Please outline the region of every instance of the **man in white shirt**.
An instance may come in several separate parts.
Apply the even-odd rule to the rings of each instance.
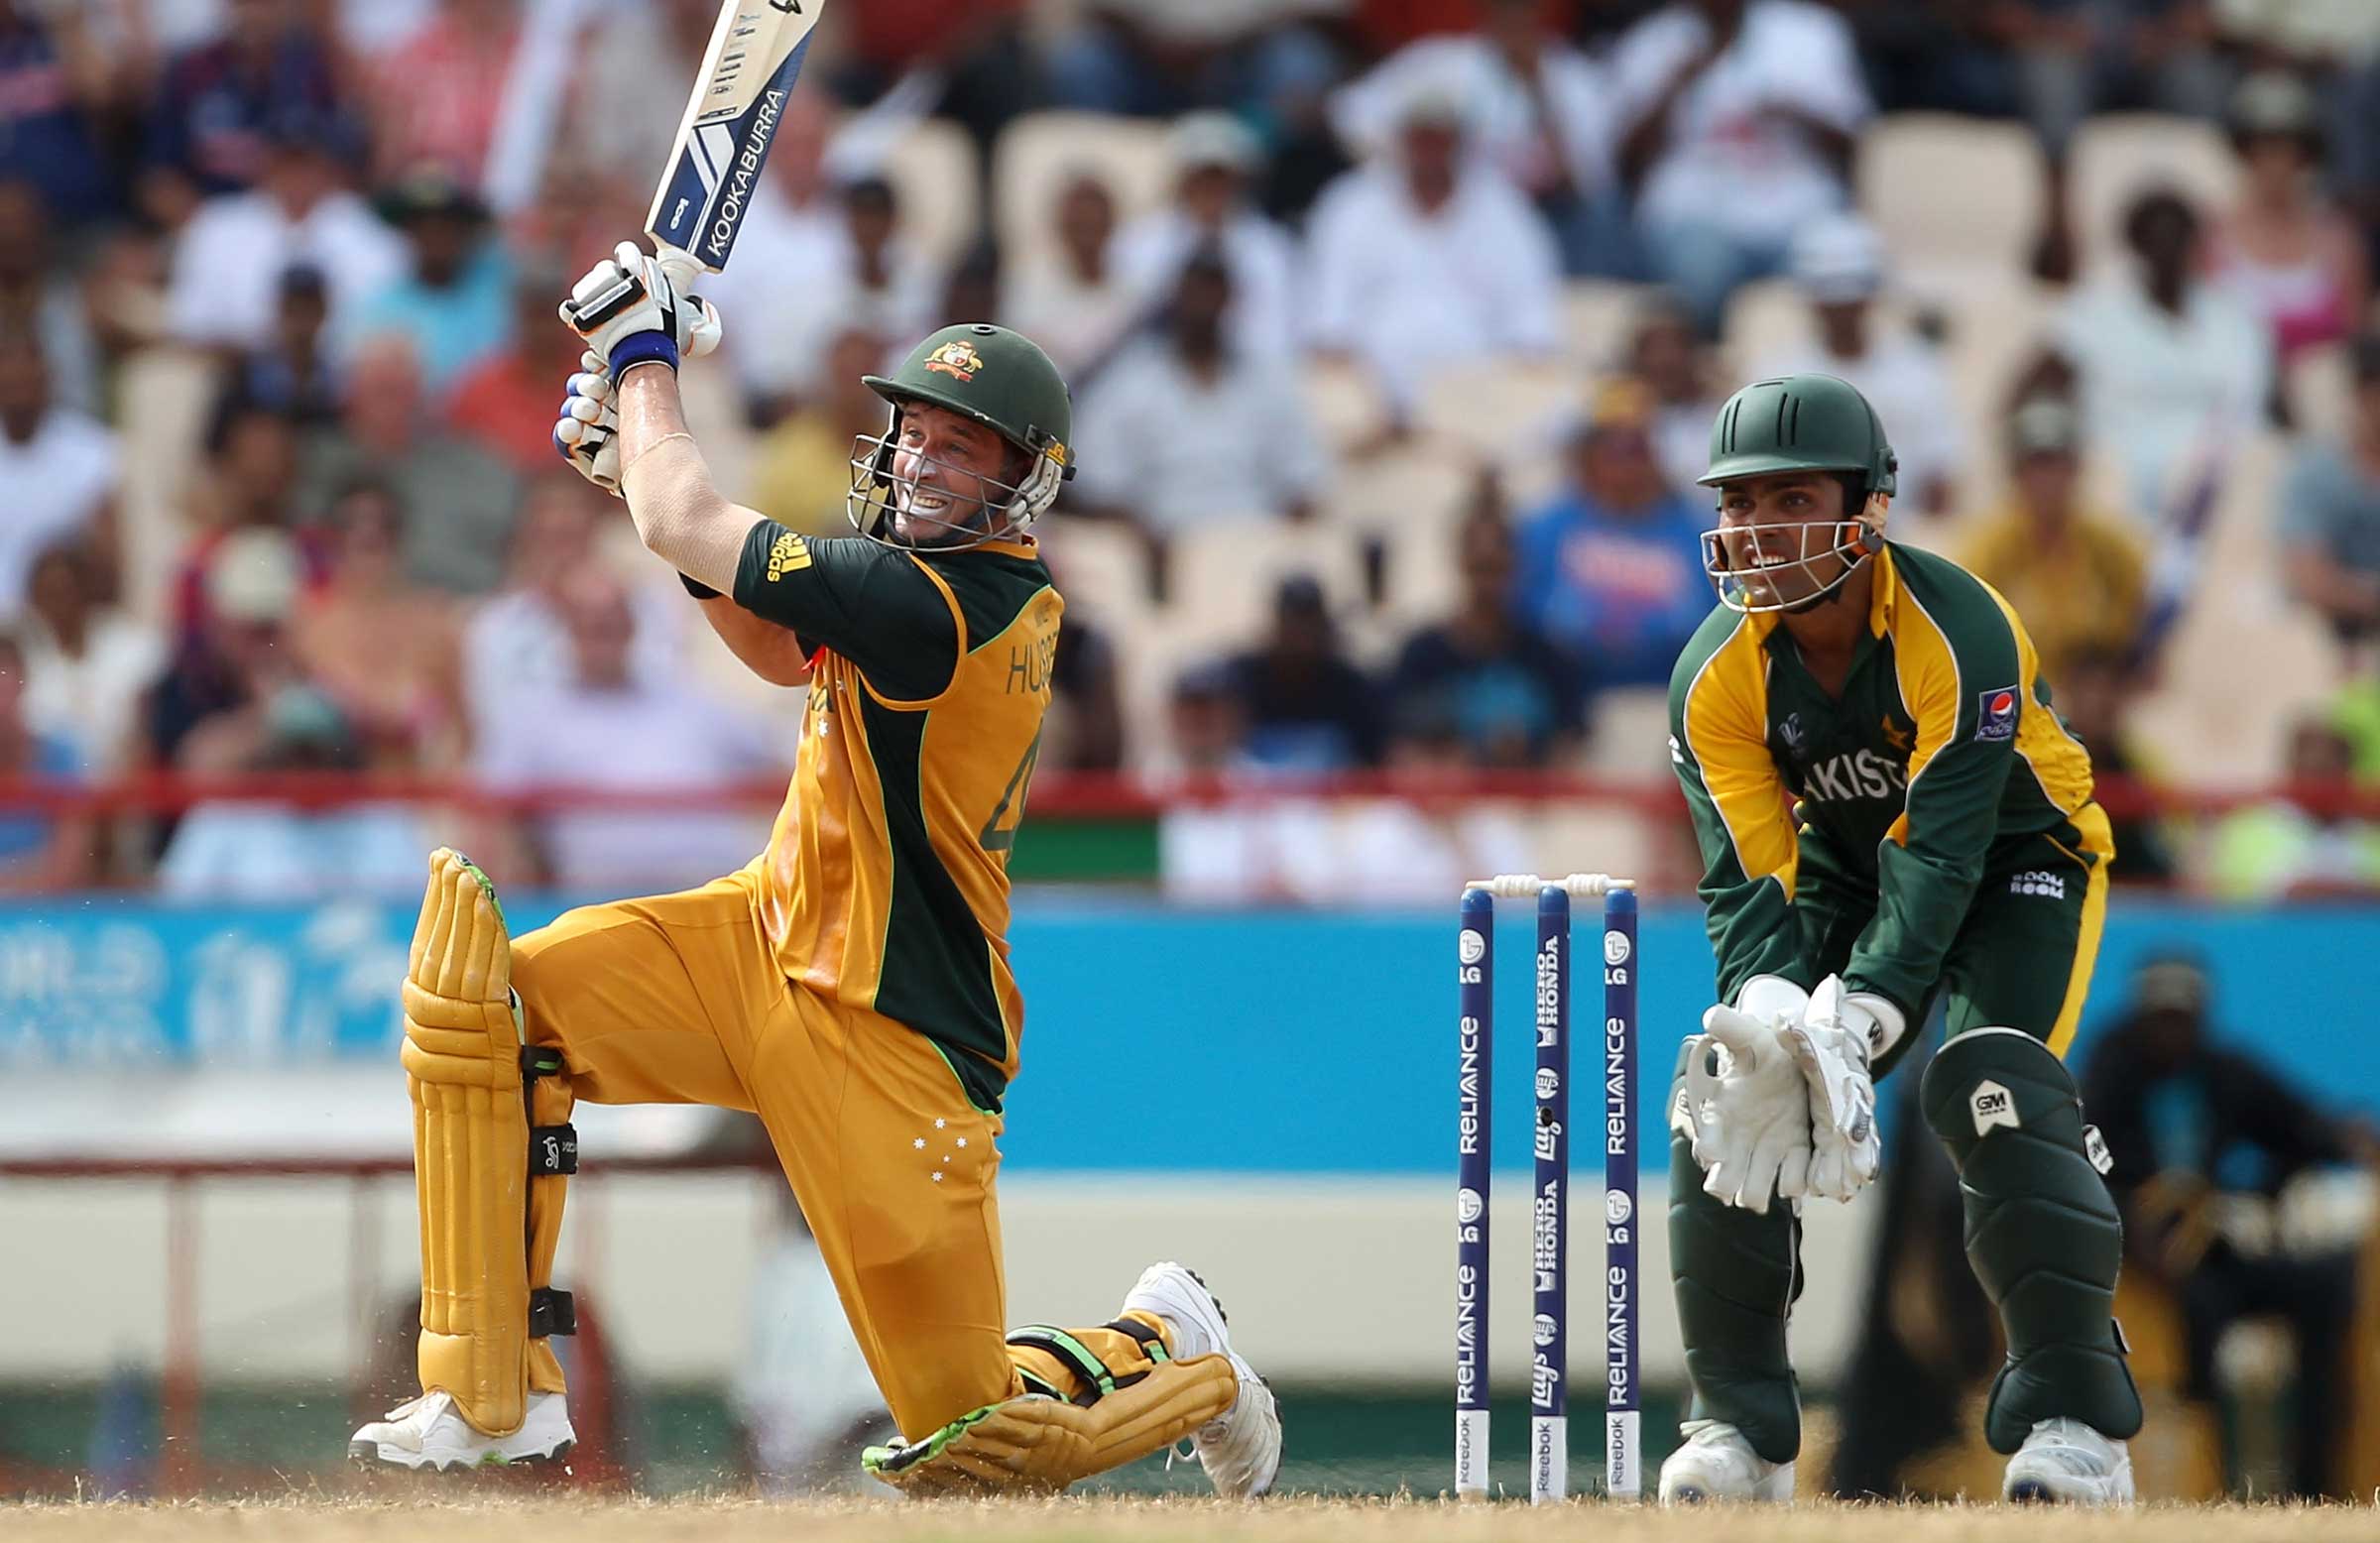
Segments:
[[[1370,366],[1393,403],[1407,407],[1424,379],[1451,366],[1518,354],[1551,354],[1560,344],[1558,252],[1552,235],[1531,203],[1493,169],[1465,163],[1466,109],[1451,97],[1427,91],[1405,104],[1394,153],[1379,156],[1337,179],[1318,202],[1309,230],[1308,341],[1320,352],[1358,356]]]
[[[1234,347],[1247,354],[1277,358],[1291,356],[1299,337],[1296,315],[1296,247],[1286,231],[1256,210],[1249,197],[1250,178],[1261,164],[1261,151],[1252,133],[1229,113],[1203,111],[1178,121],[1168,143],[1176,178],[1174,202],[1131,221],[1117,239],[1114,264],[1126,287],[1150,308],[1163,303],[1193,253],[1206,245],[1219,250],[1230,270],[1233,297],[1229,326]]]
[[[786,100],[759,188],[751,199],[736,246],[736,261],[722,274],[705,276],[696,290],[736,317],[736,332],[723,338],[723,351],[745,396],[772,410],[816,388],[829,342],[842,325],[853,298],[852,248],[842,208],[822,165],[830,127],[827,107],[813,92],[797,89]]]
[[[1855,135],[1872,111],[1849,30],[1840,15],[1804,0],[1680,0],[1631,28],[1614,50],[1610,69],[1620,128],[1617,154],[1622,174],[1635,191],[1638,222],[1657,275],[1682,294],[1707,335],[1716,335],[1727,297],[1739,284],[1778,273],[1793,235],[1805,222],[1845,206],[1849,196],[1846,175]]]
[[[1063,178],[1052,209],[1055,240],[1045,258],[1023,264],[1003,295],[1001,312],[1012,325],[1036,339],[1068,379],[1087,379],[1141,318],[1152,297],[1127,281],[1118,262],[1116,204],[1112,190],[1098,172],[1084,168]]]
[[[361,302],[406,276],[410,260],[404,241],[346,182],[339,150],[349,137],[345,125],[308,112],[294,112],[271,125],[265,166],[253,190],[210,198],[191,218],[174,245],[168,289],[168,326],[177,340],[196,346],[251,350],[271,343],[282,273],[293,266],[305,265],[323,274],[329,302],[328,334],[339,337]]]
[[[1882,328],[1874,315],[1874,301],[1888,284],[1886,255],[1880,235],[1858,215],[1844,214],[1816,221],[1799,232],[1788,254],[1791,277],[1812,304],[1813,334],[1754,372],[1758,378],[1821,372],[1849,382],[1869,401],[1892,404],[1900,495],[1895,504],[1929,517],[1953,512],[1956,481],[1966,449],[1944,367],[1936,349],[1904,327]]]
[[[114,574],[118,560],[116,501],[121,472],[117,438],[96,420],[52,404],[48,368],[37,341],[30,333],[0,331],[0,488],[6,488],[7,513],[0,521],[0,626],[14,626],[27,604],[32,567],[45,550],[67,539],[85,541],[105,574]]]
[[[1154,535],[1178,534],[1223,517],[1302,517],[1329,475],[1328,459],[1289,368],[1277,359],[1250,355],[1230,345],[1225,319],[1234,295],[1229,264],[1217,251],[1194,253],[1175,288],[1163,331],[1130,343],[1085,393],[1075,422],[1081,469],[1074,494],[1086,504],[1134,519]]]
[[[2070,299],[2054,321],[2053,347],[2075,371],[2090,432],[2121,458],[2129,508],[2148,516],[2167,510],[2203,476],[2227,447],[2254,430],[2271,393],[2274,371],[2271,331],[2237,297],[2199,278],[2202,225],[2190,202],[2170,188],[2152,188],[2133,201],[2122,227],[2133,262]]]

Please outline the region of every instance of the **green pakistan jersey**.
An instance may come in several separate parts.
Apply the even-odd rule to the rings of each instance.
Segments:
[[[764,915],[783,975],[852,1009],[876,1011],[935,1041],[978,1107],[995,1111],[1016,1066],[1023,1006],[1009,960],[1009,858],[1021,820],[1051,692],[1050,670],[1063,605],[1029,536],[955,550],[894,548],[857,537],[807,539],[765,520],[748,536],[732,597],[744,608],[794,630],[813,662],[802,735],[791,785],[766,852],[755,864]]]
[[[1699,888],[1717,960],[1719,999],[1731,1002],[1749,977],[1773,973],[1807,988],[1838,971],[1849,990],[1881,994],[1917,1021],[1987,877],[2019,893],[2062,877],[2034,875],[2043,861],[2071,860],[2092,894],[2101,896],[2114,843],[2094,797],[2088,755],[2053,712],[2032,642],[2011,607],[1984,583],[1949,560],[1889,541],[1877,555],[1869,618],[1839,699],[1810,674],[1780,618],[1715,609],[1681,655],[1670,686],[1671,756],[1689,804],[1705,867]],[[2094,948],[2097,900],[2084,927]]]

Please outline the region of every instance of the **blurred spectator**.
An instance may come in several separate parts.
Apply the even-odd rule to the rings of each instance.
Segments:
[[[2230,115],[2231,138],[2244,172],[2241,200],[2223,216],[2214,241],[2219,273],[2230,289],[2243,296],[2271,329],[2279,363],[2284,366],[2302,349],[2342,339],[2362,324],[2371,293],[2362,236],[2320,184],[2323,145],[2318,102],[2308,84],[2290,73],[2263,72],[2247,77],[2233,97]]]
[[[182,52],[169,62],[150,105],[142,156],[147,176],[175,178],[181,186],[144,198],[152,214],[165,213],[156,200],[162,195],[171,207],[185,208],[195,198],[248,190],[262,174],[267,126],[277,114],[299,108],[326,119],[344,110],[331,40],[309,29],[297,0],[227,0],[221,33]]]
[[[130,757],[141,698],[164,665],[164,643],[156,629],[102,603],[103,590],[92,554],[80,543],[66,542],[50,547],[35,560],[20,639],[29,675],[24,711],[34,725],[68,742],[81,766],[100,775],[120,771]]]
[[[1025,0],[871,0],[840,16],[848,51],[840,62],[840,93],[852,104],[873,102],[894,90],[916,94],[918,110],[957,122],[975,143],[981,165],[988,170],[995,140],[1012,118],[1041,104],[1041,70],[1024,38]],[[676,0],[695,9],[712,9],[705,0]]]
[[[680,120],[666,111],[623,111],[622,103],[641,100],[653,92],[658,79],[695,79],[719,15],[713,0],[654,0],[647,4],[609,7],[587,43],[555,153],[558,159],[580,160],[619,178],[644,180],[643,196],[650,197],[652,178],[664,163]],[[654,168],[656,172],[637,173],[634,168]]]
[[[1283,580],[1276,593],[1271,634],[1257,649],[1231,658],[1226,667],[1233,692],[1247,715],[1247,754],[1253,763],[1274,770],[1298,772],[1338,772],[1377,766],[1384,747],[1384,728],[1378,694],[1372,682],[1343,654],[1322,589],[1313,579],[1301,576]]]
[[[1168,699],[1167,744],[1150,769],[1161,775],[1196,777],[1239,777],[1261,770],[1248,747],[1248,711],[1229,665],[1217,664],[1189,670],[1177,679]]]
[[[2380,262],[2380,53],[2363,57],[2333,73],[2322,93],[2326,112],[2326,137],[2332,158],[2327,177],[2345,209],[2364,235],[2367,266]]]
[[[1702,333],[1716,336],[1727,297],[1737,285],[1781,271],[1790,239],[1805,222],[1845,206],[1854,137],[1872,112],[1848,28],[1838,14],[1802,0],[1681,0],[1632,28],[1611,56],[1612,90],[1618,104],[1618,165],[1635,197],[1636,215],[1655,274],[1679,291]]]
[[[1664,479],[1652,446],[1652,402],[1642,383],[1624,378],[1603,384],[1570,435],[1567,487],[1520,521],[1516,601],[1521,616],[1579,660],[1595,687],[1665,685],[1678,653],[1716,602],[1703,560],[1701,532],[1717,520]]]
[[[1282,79],[1310,80],[1337,71],[1335,53],[1317,34],[1290,21],[1313,7],[1294,0],[1264,0],[1221,6],[1210,0],[1088,0],[1078,20],[1060,35],[1048,60],[1050,88],[1059,105],[1109,113],[1171,118],[1203,106],[1256,110]]]
[[[567,0],[438,0],[435,12],[411,36],[374,62],[376,165],[385,178],[428,163],[439,165],[501,212],[525,203],[537,184],[581,40],[586,5]],[[531,11],[541,13],[531,26]]]
[[[403,275],[407,259],[404,243],[345,182],[343,156],[350,151],[344,126],[314,114],[289,110],[267,124],[261,173],[253,189],[208,199],[175,242],[167,304],[169,328],[180,342],[252,349],[271,342],[282,275],[293,265],[310,266],[324,277],[334,337],[355,308]]]
[[[2317,611],[2344,644],[2360,644],[2380,632],[2380,335],[2366,334],[2352,348],[2353,408],[2343,441],[2305,441],[2296,452],[2281,491],[2278,527],[2285,579],[2294,596]]]
[[[305,582],[301,557],[291,537],[282,530],[252,526],[231,531],[205,547],[197,572],[199,626],[178,640],[165,674],[155,683],[143,704],[143,766],[225,772],[247,763],[252,750],[267,737],[266,712],[281,691],[309,692],[295,651],[288,646],[287,625]]]
[[[33,4],[33,0],[0,0],[0,177],[33,182],[59,219],[78,226],[117,210],[120,189],[102,154],[108,96],[107,77],[72,52],[80,20],[69,10]]]
[[[988,236],[979,238],[962,253],[945,278],[940,304],[931,324],[937,326],[988,319],[999,321],[1007,314],[1003,301],[1003,258],[998,244]]]
[[[1711,360],[1686,311],[1668,298],[1657,299],[1643,307],[1636,317],[1625,356],[1625,371],[1648,386],[1655,400],[1652,438],[1660,470],[1671,487],[1692,488],[1710,464],[1711,430],[1726,394],[1714,389]]]
[[[1963,559],[1966,568],[1995,588],[2024,619],[2038,652],[2042,675],[2057,689],[2066,681],[2069,662],[2087,652],[2125,656],[2134,646],[2144,622],[2148,574],[2146,553],[2129,525],[2085,508],[2082,500],[2082,434],[2079,415],[2070,402],[2045,396],[2026,402],[2012,415],[2006,434],[2012,488],[2006,505],[1975,532]]]
[[[476,444],[436,425],[413,348],[401,335],[383,334],[360,345],[349,374],[343,437],[307,467],[306,506],[323,509],[339,491],[365,481],[388,486],[408,512],[405,571],[415,583],[471,595],[492,589],[500,577],[519,492],[517,474]]]
[[[269,343],[241,354],[231,367],[215,411],[218,421],[237,407],[254,407],[273,412],[309,430],[335,425],[344,392],[343,381],[325,346],[327,296],[322,273],[308,266],[293,266],[282,273],[277,291],[274,325]]]
[[[1812,305],[1816,343],[1759,365],[1753,375],[1762,378],[1809,372],[1833,375],[1853,384],[1868,401],[1893,405],[1893,449],[1899,457],[1897,508],[1928,517],[1952,514],[1964,448],[1947,374],[1938,350],[1908,327],[1883,323],[1874,304],[1889,283],[1886,251],[1879,233],[1858,215],[1845,214],[1818,219],[1798,231],[1788,252],[1791,277]]]
[[[840,190],[847,250],[846,264],[853,292],[840,321],[868,326],[885,336],[905,339],[933,330],[932,307],[943,279],[933,261],[900,230],[898,198],[893,184],[882,177],[868,176],[845,181]]]
[[[2117,884],[2167,884],[2180,876],[2175,843],[2162,822],[2146,814],[2127,809],[2112,795],[2116,783],[2124,783],[2133,801],[2157,793],[2162,773],[2126,722],[2137,692],[2134,672],[2124,655],[2087,649],[2070,655],[2054,679],[2052,706],[2070,734],[2082,743],[2090,757],[2092,773],[2108,798],[2116,856],[2110,879]]]
[[[1080,602],[1072,603],[1058,639],[1051,671],[1052,703],[1038,764],[1066,772],[1115,772],[1122,770],[1127,755],[1119,661],[1106,632],[1082,614]]]
[[[1844,0],[1841,7],[1852,28],[1870,91],[1880,112],[1945,111],[1970,116],[2009,117],[2018,111],[2016,59],[1998,39],[2009,8],[1964,0]]]
[[[489,235],[486,208],[443,169],[422,167],[382,193],[379,212],[405,235],[410,252],[410,271],[364,300],[350,318],[347,336],[354,339],[390,332],[409,339],[422,371],[425,390],[443,397],[456,381],[508,344],[514,324],[513,268],[501,242]],[[548,315],[540,330],[553,328],[550,297],[563,292],[549,291]]]
[[[1083,385],[1154,301],[1154,293],[1138,288],[1118,263],[1115,200],[1109,185],[1097,172],[1080,171],[1065,178],[1055,202],[1053,263],[1036,264],[1012,287],[1003,309],[1009,322],[1044,347],[1063,374]],[[969,321],[982,318],[945,311],[943,321]]]
[[[13,625],[25,607],[32,566],[41,551],[66,538],[88,541],[97,561],[105,596],[115,594],[119,555],[116,502],[122,473],[118,441],[96,420],[53,403],[48,365],[35,336],[21,332],[0,332],[0,487],[8,488],[9,510],[0,524],[0,623]]]
[[[1333,111],[1342,136],[1349,144],[1379,147],[1393,139],[1396,115],[1416,89],[1439,89],[1464,102],[1476,135],[1474,149],[1535,202],[1561,241],[1566,271],[1634,277],[1627,216],[1612,175],[1610,89],[1600,66],[1558,36],[1554,0],[1485,0],[1479,30],[1462,36],[1433,36],[1409,44],[1337,94]]]
[[[237,533],[260,530],[285,535],[299,528],[298,479],[299,451],[296,426],[287,415],[256,405],[234,405],[218,421],[210,441],[207,474],[192,492],[192,535],[181,557],[174,587],[171,619],[177,647],[207,632],[209,577],[219,547]]]
[[[722,350],[761,421],[778,415],[786,400],[816,391],[826,345],[845,321],[851,287],[851,245],[846,216],[828,184],[821,161],[829,128],[826,104],[812,91],[798,88],[786,99],[761,182],[748,205],[732,264],[720,275],[705,277],[700,288],[732,320]]]
[[[49,368],[54,402],[84,415],[100,411],[99,356],[80,284],[54,264],[51,217],[39,189],[28,180],[0,180],[0,331],[24,332],[36,338]]]
[[[2122,461],[2129,510],[2140,517],[2162,516],[2186,496],[2197,477],[2258,423],[2273,381],[2271,334],[2233,294],[2202,279],[2202,226],[2197,212],[2180,193],[2159,186],[2138,195],[2127,208],[2122,228],[2136,261],[2067,300],[2053,326],[2054,347],[2077,376],[2085,419]]]
[[[570,637],[563,620],[562,587],[569,574],[590,555],[603,522],[626,519],[622,506],[558,465],[528,486],[514,531],[504,587],[471,610],[461,641],[462,688],[474,744],[485,743],[520,693],[548,697],[568,684],[572,671]],[[642,685],[666,685],[679,674],[680,620],[690,610],[677,584],[634,588],[630,602],[637,615],[630,670]]]
[[[1083,394],[1075,434],[1082,456],[1075,494],[1080,504],[1127,516],[1157,536],[1184,536],[1222,517],[1305,518],[1329,473],[1328,459],[1294,378],[1279,360],[1243,354],[1227,335],[1226,320],[1233,294],[1230,270],[1221,256],[1209,249],[1193,257],[1180,274],[1159,330],[1129,344]]]
[[[2268,801],[2224,816],[2211,833],[2206,887],[2217,898],[2240,901],[2380,893],[2380,827],[2338,808],[2353,763],[2354,745],[2336,726],[2316,715],[2300,719],[2290,728],[2283,789]]]
[[[332,504],[326,523],[325,580],[301,600],[292,620],[289,640],[315,685],[333,702],[362,761],[376,768],[410,768],[449,761],[458,729],[459,619],[449,598],[408,582],[403,568],[408,512],[389,487],[368,483],[349,488]]]
[[[2255,58],[2283,59],[2300,67],[2320,67],[2367,60],[2380,54],[2380,10],[2357,0],[2212,0],[2223,41]]]
[[[1457,560],[1461,575],[1461,597],[1454,612],[1442,623],[1418,631],[1405,642],[1391,678],[1401,715],[1416,711],[1449,729],[1464,765],[1494,768],[1542,767],[1571,755],[1583,737],[1585,693],[1576,665],[1514,606],[1515,553],[1512,530],[1491,506],[1476,510],[1459,528]]]
[[[2136,974],[2126,1013],[2096,1043],[2082,1080],[2082,1099],[2112,1158],[2108,1185],[2123,1214],[2126,1266],[2142,1270],[2176,1298],[2184,1319],[2189,1366],[2186,1395],[2208,1403],[2217,1398],[2216,1348],[2225,1331],[2246,1317],[2274,1317],[2285,1323],[2296,1348],[2295,1438],[2287,1489],[2301,1498],[2336,1493],[2332,1470],[2346,1429],[2350,1336],[2357,1316],[2353,1254],[2337,1249],[2304,1253],[2270,1246],[2270,1237],[2239,1236],[2227,1223],[2242,1195],[2270,1203],[2289,1182],[2320,1164],[2344,1162],[2353,1155],[2349,1129],[2247,1056],[2215,1040],[2208,1021],[2209,982],[2195,957],[2170,954],[2148,959]]]
[[[889,406],[861,378],[884,365],[888,340],[874,331],[855,327],[839,334],[830,350],[820,393],[774,425],[755,446],[753,507],[805,535],[846,533],[857,436],[885,432]]]
[[[560,685],[517,689],[477,750],[477,772],[490,786],[508,790],[556,785],[606,789],[697,793],[787,771],[791,756],[771,745],[753,722],[703,699],[680,681],[645,681],[634,668],[637,623],[627,590],[595,560],[576,563],[554,587],[570,648],[570,673]],[[586,810],[531,815],[516,834],[527,844],[531,869],[555,887],[587,892],[609,892],[643,886],[689,883],[739,868],[766,840],[767,818],[735,811]]]
[[[1262,163],[1262,151],[1251,132],[1227,113],[1199,113],[1179,121],[1168,138],[1174,179],[1174,201],[1131,222],[1117,239],[1113,260],[1118,274],[1138,304],[1155,305],[1171,292],[1185,264],[1202,248],[1218,249],[1230,269],[1234,299],[1228,320],[1235,348],[1250,356],[1284,356],[1293,352],[1298,338],[1296,249],[1287,233],[1249,202],[1250,177]]]
[[[42,893],[76,888],[90,874],[94,831],[87,817],[0,810],[0,894]],[[84,780],[86,769],[67,738],[36,728],[28,719],[29,670],[25,649],[14,635],[0,632],[0,779],[24,778],[52,784],[70,784]]]
[[[1560,341],[1558,252],[1540,216],[1523,196],[1491,170],[1466,165],[1464,108],[1451,97],[1425,92],[1403,103],[1393,150],[1375,157],[1331,185],[1315,209],[1310,228],[1309,342],[1327,353],[1357,356],[1368,364],[1393,399],[1407,403],[1434,371],[1513,354],[1550,354]]]
[[[457,378],[443,405],[445,427],[525,477],[541,473],[556,463],[550,432],[561,384],[578,368],[583,347],[575,334],[555,322],[556,296],[566,293],[573,277],[551,261],[530,260],[516,269],[509,298],[512,314],[509,342]]]

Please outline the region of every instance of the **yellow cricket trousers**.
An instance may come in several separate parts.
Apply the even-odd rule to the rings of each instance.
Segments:
[[[575,1097],[602,1104],[690,1103],[755,1112],[763,1122],[834,1279],[857,1341],[905,1439],[920,1440],[958,1417],[1035,1386],[1082,1399],[1089,1387],[1073,1368],[1043,1348],[1007,1345],[1005,1286],[995,1184],[1001,1118],[975,1110],[940,1051],[924,1037],[876,1012],[848,1008],[785,980],[774,961],[751,878],[739,873],[687,892],[579,907],[514,942],[513,973],[530,1042],[561,1050]],[[1151,1366],[1132,1335],[1106,1327],[1066,1331],[1118,1377]]]

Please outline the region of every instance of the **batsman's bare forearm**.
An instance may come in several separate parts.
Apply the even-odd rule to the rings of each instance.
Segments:
[[[662,364],[649,363],[632,367],[619,383],[620,442],[623,494],[644,546],[687,576],[724,594],[734,594],[738,566],[748,534],[764,517],[725,498],[715,487],[709,469],[687,429],[675,373]]]
[[[796,687],[807,683],[812,666],[793,630],[742,608],[724,594],[698,602],[705,619],[738,659],[762,679],[777,686]]]

